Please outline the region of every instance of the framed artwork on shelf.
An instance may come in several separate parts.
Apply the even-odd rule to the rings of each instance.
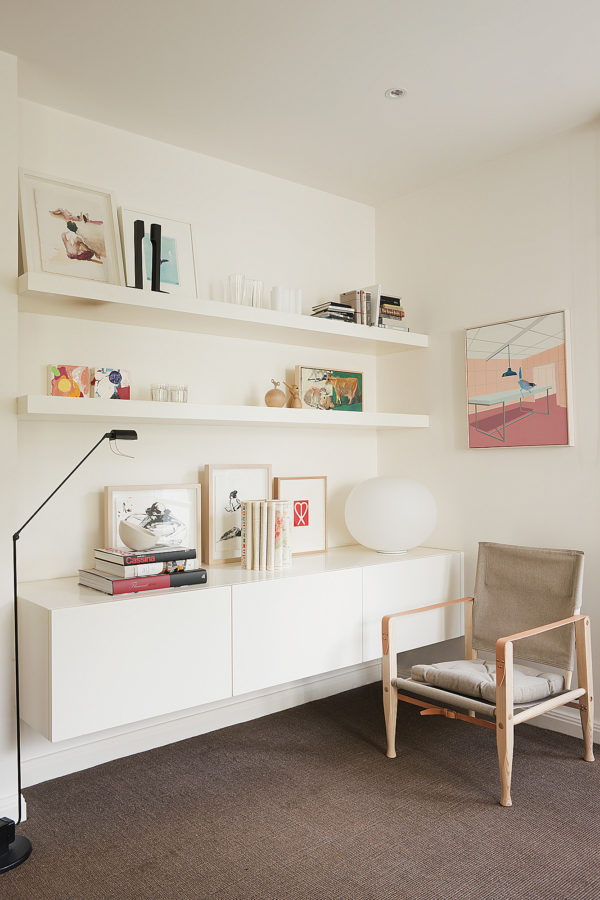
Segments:
[[[48,375],[48,395],[77,398],[88,398],[90,393],[90,371],[88,366],[80,366],[60,364],[49,364],[47,369]]]
[[[327,476],[299,476],[297,477],[275,477],[274,482],[274,493],[275,499],[292,501],[292,554],[296,555],[323,552],[327,550]]]
[[[93,390],[93,397],[100,399],[116,399],[127,400],[131,399],[131,387],[130,376],[128,370],[122,368],[104,367],[95,367],[93,377],[91,382]]]
[[[208,565],[237,561],[241,560],[241,505],[243,501],[271,499],[272,469],[270,464],[217,464],[206,466],[204,472],[205,532],[204,557]]]
[[[107,283],[124,284],[124,277],[115,198],[111,191],[44,175],[22,169],[19,173],[20,199],[19,212],[22,256],[24,271],[46,272],[83,278]]]
[[[139,533],[139,529],[154,536],[155,542],[151,548],[196,548],[198,564],[201,560],[201,486],[197,484],[177,484],[171,485],[105,486],[105,547],[117,549],[142,549],[137,547],[132,548],[122,539],[132,532]]]
[[[150,229],[152,224],[161,225],[160,283],[161,289],[170,294],[180,294],[196,298],[196,283],[191,224],[177,221],[143,212],[122,208],[119,211],[127,285],[135,287],[135,257],[134,224],[137,220],[143,222],[144,234],[142,241],[142,276],[144,289],[151,290],[152,268],[152,246],[150,238]]]
[[[363,411],[363,373],[357,372],[350,372],[324,368],[307,367],[298,365],[296,369],[295,376],[300,393],[301,404],[303,409],[321,409],[326,410]]]
[[[565,310],[466,329],[467,426],[469,448],[562,446],[573,444],[570,373],[569,315]]]

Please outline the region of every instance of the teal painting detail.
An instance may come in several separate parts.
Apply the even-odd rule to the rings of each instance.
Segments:
[[[176,240],[163,234],[161,237],[161,255],[160,278],[161,283],[175,285],[179,285],[179,276],[177,260],[177,244]],[[152,247],[149,234],[145,234],[143,241],[143,246],[145,262],[146,278],[149,282],[151,280],[152,266]]]

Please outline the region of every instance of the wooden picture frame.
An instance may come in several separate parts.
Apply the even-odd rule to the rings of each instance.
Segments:
[[[334,411],[363,412],[364,378],[363,372],[352,372],[332,368],[298,365],[295,369],[295,382],[298,387],[302,409],[316,409]]]
[[[20,168],[19,173],[19,215],[23,271],[44,272],[88,279],[99,282],[123,285],[125,281],[119,229],[117,218],[117,201],[112,191],[78,183]]]
[[[104,540],[106,548],[122,549],[126,546],[120,538],[118,532],[118,525],[121,518],[126,519],[131,516],[138,525],[142,523],[152,503],[156,502],[167,506],[172,513],[163,523],[156,521],[158,543],[168,546],[192,547],[196,549],[196,559],[200,565],[202,558],[201,548],[202,532],[202,489],[200,483],[184,484],[106,486],[104,490],[105,510],[105,521]],[[182,525],[186,528],[185,534],[178,530]],[[161,535],[161,525],[165,526]]]
[[[326,552],[328,547],[327,514],[327,476],[292,476],[288,477],[275,477],[274,482],[274,499],[293,500],[292,523],[292,555],[305,555]],[[322,509],[319,508],[322,496]],[[322,482],[322,488],[317,484]]]
[[[271,499],[272,491],[272,464],[207,464],[204,469],[204,515],[205,527],[203,548],[204,558],[209,565],[224,564],[241,560],[241,502],[247,500],[256,500]],[[230,534],[234,528],[237,533]]]

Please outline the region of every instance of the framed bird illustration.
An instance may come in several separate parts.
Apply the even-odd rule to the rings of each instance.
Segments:
[[[205,466],[203,496],[205,505],[204,514],[207,526],[204,530],[204,559],[210,565],[241,560],[241,509],[243,501],[272,499],[272,469],[270,464],[210,464]]]
[[[568,312],[563,310],[466,329],[466,364],[468,448],[561,446],[573,444],[571,389],[571,367]]]

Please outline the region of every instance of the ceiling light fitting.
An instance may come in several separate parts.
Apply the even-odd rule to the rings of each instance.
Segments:
[[[393,98],[397,99],[405,96],[407,92],[405,89],[399,88],[390,88],[385,91],[385,96],[389,98]]]

